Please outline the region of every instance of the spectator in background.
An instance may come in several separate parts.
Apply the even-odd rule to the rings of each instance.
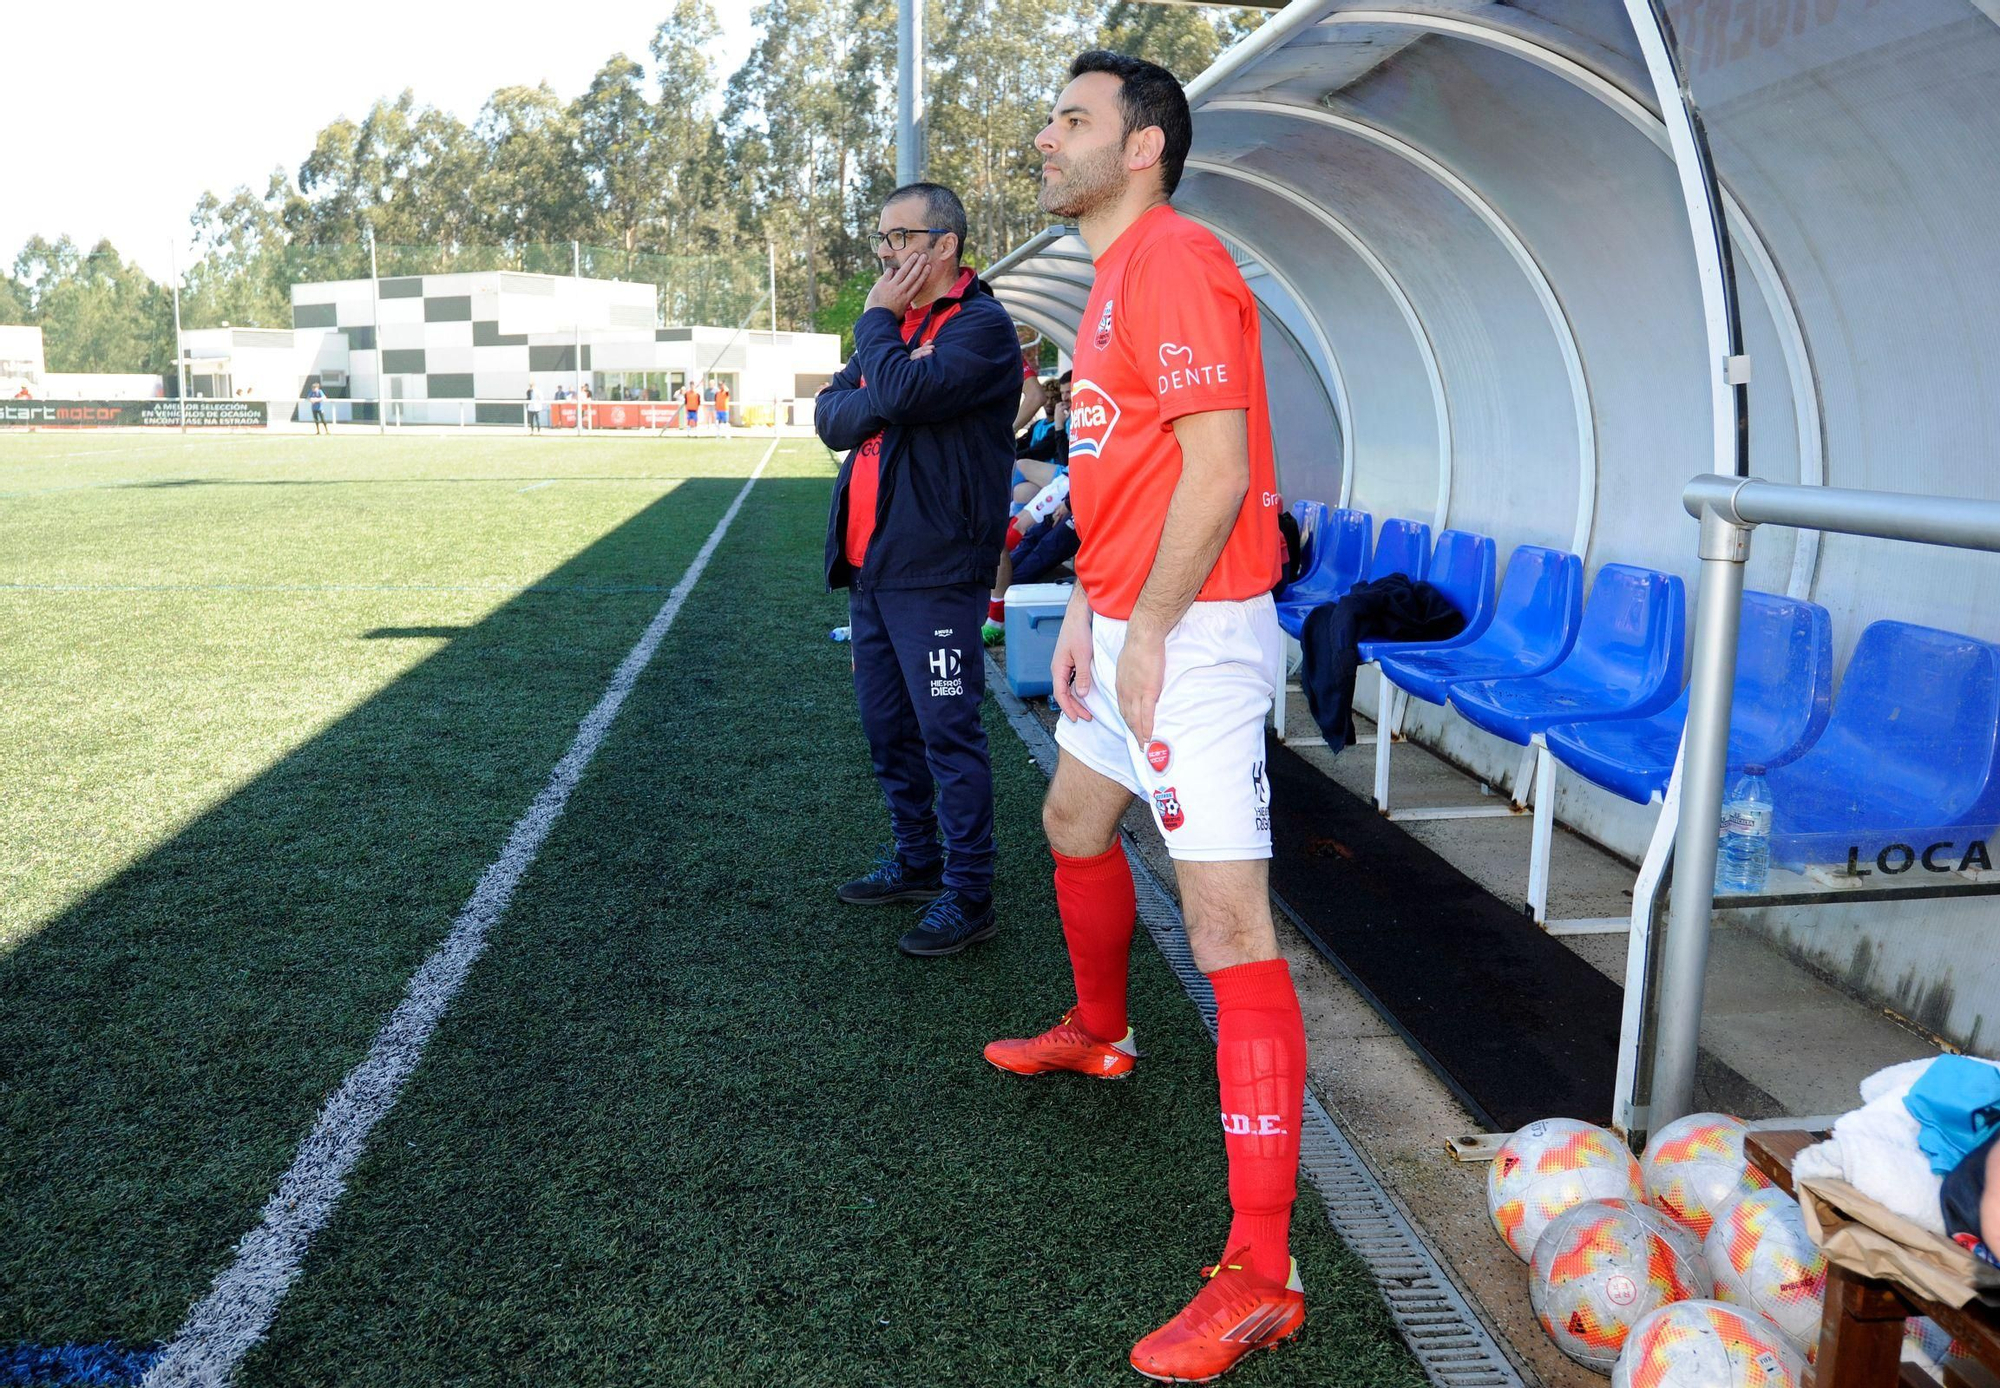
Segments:
[[[311,406],[311,414],[315,429],[315,434],[330,433],[330,427],[325,415],[326,396],[319,381],[315,379],[312,383],[307,398]]]
[[[1020,404],[1016,414],[1013,430],[1017,436],[1030,427],[1049,404],[1050,398],[1047,386],[1039,377],[1031,373],[1024,378]]]
[[[1014,501],[1024,502],[1050,483],[1058,472],[1067,466],[1069,409],[1068,403],[1069,375],[1065,374],[1046,388],[1046,417],[1035,421],[1024,439],[1017,440],[1016,451],[1017,482]]]
[[[541,404],[535,384],[531,381],[526,388],[526,406],[525,410],[527,426],[530,433],[540,433],[542,425],[542,417]]]

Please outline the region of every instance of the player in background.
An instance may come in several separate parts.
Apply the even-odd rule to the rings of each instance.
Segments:
[[[1163,67],[1096,50],[1080,55],[1036,145],[1044,157],[1041,209],[1076,223],[1095,260],[1095,282],[1075,349],[1069,425],[1070,500],[1080,540],[1076,585],[1053,656],[1060,754],[1043,810],[1078,1001],[1055,1027],[1035,1037],[991,1043],[990,1062],[1019,1075],[1068,1070],[1104,1079],[1130,1074],[1137,1054],[1126,1012],[1127,964],[1135,920],[1135,887],[1116,835],[1133,795],[1146,799],[1175,864],[1193,958],[1212,983],[1218,1014],[1217,1068],[1233,1221],[1208,1279],[1183,1311],[1133,1347],[1132,1366],[1159,1381],[1208,1381],[1252,1350],[1288,1340],[1304,1325],[1305,1301],[1288,1245],[1307,1054],[1298,998],[1275,938],[1267,886],[1270,836],[1264,726],[1282,671],[1281,638],[1270,593],[1282,573],[1277,498],[1256,303],[1224,246],[1169,206],[1191,143],[1191,117],[1182,87]]]
[[[719,437],[726,438],[731,437],[729,412],[730,406],[730,393],[726,384],[719,381],[715,388],[713,409],[716,428]]]
[[[699,382],[691,378],[687,383],[682,393],[683,419],[683,429],[692,432],[698,426],[702,401],[702,396]]]
[[[316,434],[330,433],[330,426],[325,415],[325,405],[328,398],[324,392],[321,383],[315,379],[307,398],[311,406],[311,414]]]

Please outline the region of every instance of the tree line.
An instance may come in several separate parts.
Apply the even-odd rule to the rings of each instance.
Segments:
[[[840,332],[850,324],[873,276],[869,240],[881,196],[895,185],[895,0],[763,0],[752,13],[757,40],[746,61],[725,78],[710,56],[720,36],[713,0],[671,0],[642,61],[622,52],[607,58],[582,93],[566,100],[547,85],[498,88],[470,124],[405,92],[325,125],[295,170],[274,169],[261,186],[203,195],[189,214],[181,289],[184,325],[290,327],[288,288],[295,280],[366,277],[371,233],[387,274],[499,268],[569,272],[572,241],[591,248],[584,272],[657,281],[669,322],[733,312],[764,294],[767,245],[776,249],[780,325]],[[927,0],[927,176],[955,187],[968,205],[971,261],[988,263],[1046,223],[1035,205],[1040,158],[1031,147],[1074,52],[1098,45],[1151,58],[1189,81],[1266,16],[1266,11],[1199,9],[1112,0]],[[87,250],[66,237],[32,236],[0,279],[0,322],[42,325],[50,371],[167,371],[174,355],[171,292],[104,241]],[[727,293],[674,297],[695,282],[725,286]]]

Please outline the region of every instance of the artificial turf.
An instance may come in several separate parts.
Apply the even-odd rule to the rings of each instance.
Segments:
[[[1042,781],[1002,719],[989,716],[999,800],[1001,938],[952,960],[913,962],[892,950],[907,913],[837,907],[830,885],[864,865],[885,827],[854,717],[845,650],[824,639],[842,613],[815,573],[829,468],[823,452],[806,445],[774,458],[541,853],[242,1378],[247,1384],[557,1383],[1027,1385],[1132,1383],[1125,1350],[1190,1296],[1228,1221],[1210,1041],[1143,933],[1134,955],[1133,1012],[1147,1059],[1130,1083],[1021,1081],[983,1065],[980,1042],[1051,1023],[1069,998],[1036,812]],[[291,631],[292,657],[259,664],[249,637],[204,656],[210,683],[148,708],[177,731],[154,775],[195,775],[246,705],[261,700],[297,714],[261,772],[210,789],[208,806],[162,836],[133,819],[120,866],[16,924],[0,986],[0,1339],[149,1341],[167,1335],[249,1225],[325,1093],[353,1061],[573,732],[577,721],[736,489],[759,448],[668,455],[709,476],[608,492],[549,533],[476,489],[315,516],[337,575],[379,550],[403,578],[463,576],[455,555],[570,547],[514,582],[546,591],[402,602]],[[1296,1228],[1313,1317],[1300,1343],[1249,1362],[1231,1383],[1418,1384],[1366,1274],[1328,1232],[1308,1190]],[[330,713],[281,677],[296,662],[334,670],[360,658],[356,625],[453,628]],[[263,507],[293,505],[256,492],[237,513],[190,517],[213,572],[267,573]],[[385,472],[475,471],[466,460],[381,459]],[[180,650],[168,632],[129,632],[167,660]],[[433,561],[412,556],[399,526],[426,532]],[[269,604],[304,624],[316,605]]]

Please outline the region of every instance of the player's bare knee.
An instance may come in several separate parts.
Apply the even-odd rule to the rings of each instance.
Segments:
[[[1066,857],[1092,857],[1108,850],[1116,835],[1115,820],[1108,832],[1092,820],[1096,817],[1081,813],[1074,796],[1062,794],[1058,785],[1053,784],[1043,804],[1043,826],[1051,848]]]

